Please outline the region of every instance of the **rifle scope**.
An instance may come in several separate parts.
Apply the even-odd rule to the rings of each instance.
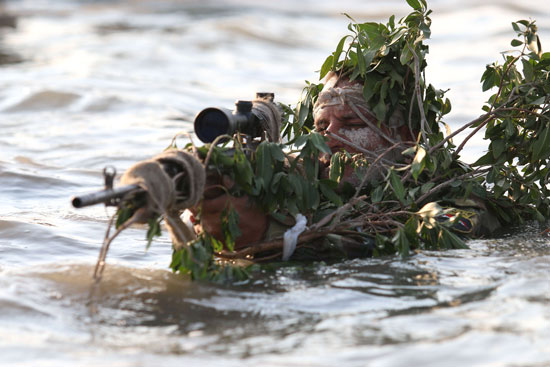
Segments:
[[[261,136],[263,131],[258,117],[252,111],[253,105],[252,101],[238,100],[235,103],[235,110],[232,111],[226,108],[210,107],[203,110],[196,115],[194,122],[194,129],[196,134],[201,141],[205,143],[212,143],[219,135],[233,135],[237,132],[245,134],[253,138]],[[256,98],[265,99],[273,103],[274,93],[257,93]]]

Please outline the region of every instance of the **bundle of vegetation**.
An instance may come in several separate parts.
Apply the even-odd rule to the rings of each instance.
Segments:
[[[250,268],[242,266],[285,258],[323,259],[349,255],[350,251],[358,256],[409,255],[412,250],[436,250],[466,248],[465,238],[491,233],[497,227],[533,220],[544,221],[550,216],[549,180],[550,138],[550,53],[542,53],[535,22],[522,20],[511,24],[518,38],[512,40],[513,51],[503,52],[503,62],[488,65],[481,78],[483,91],[494,90],[480,116],[452,133],[443,118],[451,109],[451,103],[443,91],[428,83],[426,77],[428,46],[424,43],[430,36],[430,13],[424,0],[406,0],[414,11],[397,22],[393,15],[387,23],[358,23],[350,17],[349,34],[343,37],[321,66],[320,77],[325,83],[308,83],[296,107],[280,105],[284,111],[281,132],[285,142],[264,141],[252,148],[238,136],[219,144],[184,148],[200,157],[208,172],[227,178],[234,184],[224,190],[233,197],[247,196],[273,220],[287,225],[286,229],[294,230],[294,239],[285,239],[284,231],[274,232],[262,240],[242,246],[234,246],[242,235],[239,224],[239,215],[229,202],[222,216],[223,237],[205,231],[199,233],[197,238],[174,250],[171,269],[197,279],[223,280],[247,278]],[[399,129],[411,138],[392,140],[377,154],[345,141],[354,149],[334,151],[326,144],[331,139],[343,140],[338,135],[322,129],[315,120],[315,107],[321,105],[320,94],[333,77],[355,86],[354,96],[363,100],[348,105],[364,123],[383,132],[397,119],[400,123]],[[460,153],[476,133],[488,141],[488,152],[471,165],[460,160]],[[453,138],[462,131],[471,131],[457,147],[453,142]],[[346,179],[350,166],[356,178],[354,183]],[[155,229],[150,235],[158,233],[158,220]]]

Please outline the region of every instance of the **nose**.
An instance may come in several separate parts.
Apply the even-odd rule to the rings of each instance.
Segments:
[[[329,123],[326,129],[326,132],[343,137],[340,132],[342,125],[340,121],[336,119],[332,118],[329,122]],[[343,148],[343,146],[341,142],[333,138],[332,139],[330,135],[328,137],[327,145],[331,150],[333,153]]]
[[[341,123],[337,120],[333,118],[329,121],[328,127],[327,125],[326,131],[327,131],[334,134],[338,134],[339,131],[341,127]]]

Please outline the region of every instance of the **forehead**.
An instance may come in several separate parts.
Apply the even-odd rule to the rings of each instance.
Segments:
[[[322,90],[319,94],[318,98],[314,107],[314,116],[327,113],[335,113],[339,115],[354,115],[353,111],[349,105],[349,101],[353,101],[355,105],[362,105],[365,103],[362,95],[362,85],[357,81],[351,82],[348,79],[340,80],[335,76],[327,79],[325,84]]]
[[[314,118],[316,118],[330,114],[337,116],[335,117],[346,118],[355,117],[356,115],[352,109],[348,104],[335,102],[336,103],[324,103],[320,104],[315,108],[314,113]]]

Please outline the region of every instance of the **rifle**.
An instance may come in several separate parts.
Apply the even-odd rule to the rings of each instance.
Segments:
[[[212,107],[206,108],[197,114],[194,123],[195,132],[199,139],[205,143],[212,143],[219,135],[233,135],[238,132],[247,136],[247,144],[254,146],[251,140],[262,136],[265,132],[262,122],[265,116],[255,114],[252,110],[254,102],[238,100],[235,104],[235,111],[223,108]],[[105,186],[104,190],[79,196],[72,197],[71,203],[76,208],[80,208],[97,204],[102,202],[107,206],[117,206],[126,198],[135,197],[135,195],[144,194],[146,191],[139,186],[134,184],[113,188],[113,183],[116,173],[116,169],[111,166],[106,166],[103,171]],[[266,93],[256,93],[256,100],[263,99],[267,102],[273,103],[274,97],[274,93],[264,92]],[[170,177],[174,177],[180,171],[173,171],[173,167],[163,164],[163,167]],[[232,155],[233,151],[229,149],[226,154]]]
[[[77,208],[94,205],[99,203],[103,203],[107,206],[116,206],[128,195],[132,193],[137,194],[145,192],[139,185],[134,184],[122,186],[113,189],[113,182],[116,175],[116,169],[110,165],[104,168],[103,172],[105,183],[105,188],[102,190],[80,196],[73,197],[71,201],[73,206]]]

